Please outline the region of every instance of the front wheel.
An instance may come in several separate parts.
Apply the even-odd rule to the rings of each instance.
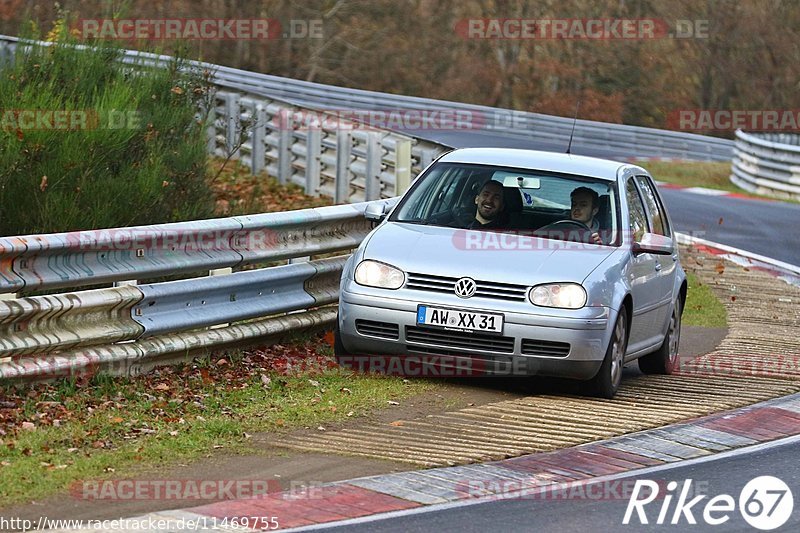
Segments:
[[[590,381],[590,386],[594,395],[603,398],[612,399],[616,393],[621,383],[622,373],[628,338],[627,325],[627,310],[623,306],[619,311],[603,362],[597,374]]]
[[[645,374],[671,374],[678,368],[678,352],[680,339],[681,319],[682,303],[680,298],[677,298],[674,303],[672,313],[666,335],[662,344],[659,349],[638,359],[638,364],[641,371]]]

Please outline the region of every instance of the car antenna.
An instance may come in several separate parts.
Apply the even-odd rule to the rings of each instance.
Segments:
[[[571,154],[571,146],[573,138],[579,110],[581,100],[579,98],[576,104],[576,108],[572,128],[570,135],[568,146],[565,154]]]

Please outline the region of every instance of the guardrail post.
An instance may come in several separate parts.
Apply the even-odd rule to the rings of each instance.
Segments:
[[[395,146],[395,197],[403,194],[409,187],[411,180],[411,167],[412,163],[411,156],[411,140],[405,139],[397,139]]]
[[[424,170],[426,168],[432,163],[435,158],[435,154],[433,150],[429,149],[422,149],[420,156],[420,170]]]
[[[308,130],[306,143],[307,147],[306,158],[306,194],[310,196],[319,197],[321,165],[320,159],[321,153],[321,136],[322,132],[320,123],[319,128],[315,125],[311,125]]]
[[[233,270],[230,266],[226,268],[213,269],[209,271],[209,277],[219,276],[232,274]],[[231,323],[223,323],[211,326],[210,325],[209,329],[215,329],[228,327]]]
[[[214,155],[216,151],[216,123],[217,117],[216,98],[212,98],[210,108],[208,111],[208,123],[206,132],[207,136],[207,146],[206,150],[208,154]]]
[[[350,169],[352,142],[352,136],[350,131],[339,129],[337,132],[337,157],[335,187],[335,195],[334,199],[335,203],[349,203],[350,199],[350,184],[351,174]]]
[[[380,133],[374,132],[367,132],[366,171],[365,200],[369,201],[379,199],[380,195],[380,173],[382,165],[382,149],[380,143]]]
[[[286,184],[289,180],[291,173],[291,164],[292,160],[291,147],[294,127],[292,113],[290,108],[286,108],[284,114],[279,121],[278,138],[278,159],[277,157],[278,179],[280,184]]]
[[[226,149],[228,154],[232,154],[236,149],[238,144],[239,126],[239,95],[234,93],[229,93],[226,98],[225,112],[226,114]],[[233,154],[233,159],[238,159],[238,154]]]
[[[253,175],[258,175],[265,166],[265,156],[266,152],[265,145],[267,114],[262,103],[258,103],[255,108],[255,123],[251,140],[252,144],[251,159],[251,170]]]

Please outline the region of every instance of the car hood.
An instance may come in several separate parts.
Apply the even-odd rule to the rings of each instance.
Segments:
[[[546,282],[569,281],[580,283],[616,249],[612,247],[537,238],[531,236],[389,222],[379,227],[370,238],[364,250],[364,259],[372,259],[387,263],[408,272],[454,277],[471,277],[477,280],[501,282],[528,286]]]

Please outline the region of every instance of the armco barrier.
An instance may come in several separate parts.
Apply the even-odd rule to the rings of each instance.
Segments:
[[[212,71],[214,83],[219,87],[241,92],[252,98],[263,97],[282,100],[297,106],[334,110],[348,109],[371,110],[459,111],[479,117],[485,128],[508,136],[538,141],[566,143],[572,131],[573,119],[483,106],[340,87],[246,71],[223,66],[199,62],[188,62],[193,66]],[[584,120],[578,120],[575,124],[573,145],[596,149],[615,149],[625,153],[627,157],[655,157],[721,161],[729,161],[733,151],[733,141],[688,133]],[[158,68],[168,65],[172,57],[135,51],[126,51],[123,62]],[[19,41],[16,37],[0,36],[0,56],[14,49]]]
[[[110,343],[136,339],[144,332],[144,328],[131,318],[131,308],[143,298],[142,293],[135,287],[124,286],[112,288],[0,301],[0,357],[16,356],[45,353],[72,348],[81,345]]]
[[[266,340],[272,336],[332,323],[336,309],[324,306],[337,302],[339,281],[346,255],[239,272],[211,278],[205,277],[0,300],[0,380],[43,380],[101,370],[114,373],[138,373],[158,364],[180,360],[202,353]],[[84,232],[83,239],[64,234],[11,237],[0,240],[0,262],[3,266],[0,293],[27,292],[78,287],[159,276],[187,274],[226,266],[236,268],[349,250],[359,245],[373,225],[363,217],[367,202],[287,212],[153,226]],[[394,199],[377,201],[387,208],[397,203]]]
[[[345,258],[336,258],[240,272],[225,276],[209,277],[138,286],[143,298],[133,308],[131,317],[145,329],[141,338],[264,316],[335,303],[338,295],[338,286]]]
[[[800,134],[777,133],[765,134],[746,133],[737,129],[735,147],[730,179],[732,183],[747,191],[772,196],[800,199]]]
[[[371,229],[371,224],[363,215],[367,202],[285,212],[146,226],[0,238],[0,293],[29,293],[33,291],[80,287],[129,280],[139,280],[262,263],[350,249],[358,245]],[[392,206],[397,200],[379,200],[383,205]]]

